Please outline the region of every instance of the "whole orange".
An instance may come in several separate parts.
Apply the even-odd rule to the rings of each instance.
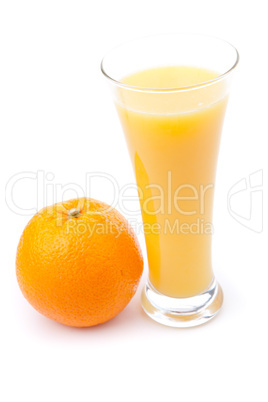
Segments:
[[[137,237],[125,218],[117,210],[102,202],[88,198],[80,198],[61,203],[57,203],[38,212],[29,222],[22,235],[18,246],[16,262],[16,270],[18,282],[23,295],[35,309],[47,317],[56,321],[70,326],[83,327],[96,325],[108,321],[124,309],[135,293],[143,270],[143,258]]]

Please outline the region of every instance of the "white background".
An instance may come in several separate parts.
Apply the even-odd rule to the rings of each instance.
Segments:
[[[1,184],[1,277],[0,281],[1,313],[1,363],[2,369],[0,395],[2,401],[130,401],[242,401],[246,400],[266,401],[268,397],[267,384],[267,314],[268,308],[267,285],[268,281],[267,250],[267,111],[268,75],[267,41],[268,33],[266,1],[218,0],[159,1],[155,0],[71,1],[3,0],[0,9]],[[14,188],[14,200],[20,208],[35,209],[60,199],[66,184],[75,183],[85,190],[85,173],[104,172],[113,175],[121,188],[126,184],[135,182],[123,136],[108,89],[99,69],[100,60],[110,48],[126,40],[145,35],[164,32],[194,32],[210,34],[228,40],[238,48],[241,58],[234,79],[231,97],[224,127],[218,170],[215,204],[214,271],[224,290],[225,298],[223,309],[215,319],[205,325],[191,329],[175,329],[162,326],[147,318],[140,308],[141,284],[135,297],[123,312],[106,324],[87,329],[69,328],[48,320],[35,311],[22,296],[15,278],[15,254],[20,235],[31,216],[20,215],[5,204],[4,188],[13,176],[21,172],[44,172],[50,190],[57,188],[59,194],[37,193],[36,180],[22,179]],[[248,228],[242,225],[228,213],[227,196],[232,185],[261,169],[263,173],[263,218],[260,193],[255,193],[252,205],[252,219],[247,221]],[[89,196],[108,202],[112,201],[112,191],[107,181],[94,180]],[[250,189],[233,198],[233,208],[236,214],[250,218]],[[64,193],[65,199],[76,195],[70,190]],[[144,239],[140,233],[139,238],[145,255]],[[146,264],[142,284],[148,274]]]

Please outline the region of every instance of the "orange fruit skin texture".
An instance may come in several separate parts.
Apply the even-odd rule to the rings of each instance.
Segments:
[[[17,279],[22,293],[32,306],[43,315],[64,325],[79,327],[87,327],[103,323],[111,319],[124,309],[136,292],[143,269],[143,258],[137,237],[125,218],[118,211],[104,203],[90,198],[80,198],[71,200],[42,209],[30,220],[23,232],[17,249],[16,266]],[[70,216],[69,211],[73,208],[78,208],[80,215],[75,217]]]

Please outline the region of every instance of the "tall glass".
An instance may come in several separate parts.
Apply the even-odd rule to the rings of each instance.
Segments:
[[[124,44],[109,52],[102,61],[101,68],[111,87],[116,107],[122,124],[135,173],[139,194],[148,258],[149,276],[142,294],[142,306],[146,313],[156,321],[170,326],[185,327],[202,324],[213,317],[220,310],[223,300],[223,292],[214,277],[211,262],[212,217],[216,167],[221,133],[233,71],[238,62],[238,52],[233,46],[222,40],[207,36],[186,34],[168,34],[148,37]]]

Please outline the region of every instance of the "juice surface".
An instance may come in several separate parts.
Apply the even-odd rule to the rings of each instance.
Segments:
[[[212,212],[215,175],[220,136],[227,100],[221,83],[194,90],[168,91],[172,88],[188,87],[212,80],[218,76],[215,72],[195,67],[179,66],[168,66],[138,72],[123,79],[123,83],[138,87],[167,90],[162,93],[151,91],[146,92],[123,89],[117,107],[126,138],[137,181],[144,226],[149,268],[149,279],[154,288],[163,294],[173,297],[188,297],[198,294],[207,288],[213,279],[211,259]]]

